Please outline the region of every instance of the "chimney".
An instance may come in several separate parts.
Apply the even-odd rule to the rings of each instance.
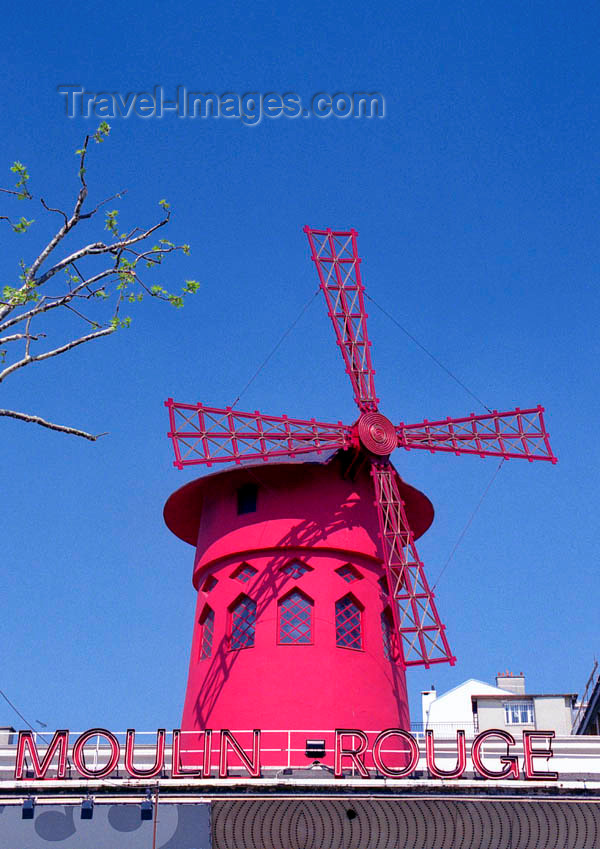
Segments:
[[[427,728],[429,720],[429,713],[431,705],[437,698],[437,694],[434,684],[429,691],[421,691],[422,709],[422,720],[424,728]]]
[[[496,677],[496,686],[517,695],[525,695],[525,677],[523,673],[516,674],[512,673],[507,670],[505,673],[499,672]]]

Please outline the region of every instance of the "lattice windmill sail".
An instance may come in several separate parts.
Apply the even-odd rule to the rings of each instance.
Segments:
[[[418,553],[390,456],[396,447],[429,451],[556,462],[544,424],[543,407],[537,407],[410,424],[393,425],[380,411],[375,389],[356,231],[315,230],[305,227],[311,253],[360,414],[354,424],[332,423],[239,411],[230,407],[223,409],[198,404],[182,404],[169,399],[170,432],[177,468],[199,464],[239,463],[253,459],[269,460],[337,449],[355,449],[370,463],[380,527],[381,551],[401,662],[406,666],[455,661]]]

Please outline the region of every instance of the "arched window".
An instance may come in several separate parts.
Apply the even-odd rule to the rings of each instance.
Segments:
[[[352,595],[347,595],[337,601],[335,605],[336,643],[338,647],[357,649],[361,650],[363,646],[362,617],[362,610],[357,601]]]
[[[287,645],[304,645],[312,643],[312,623],[313,601],[298,590],[294,590],[279,602],[278,608],[279,612],[279,643]]]
[[[384,656],[391,661],[396,658],[396,643],[394,626],[391,613],[388,607],[381,614],[381,624]]]
[[[235,650],[254,646],[255,634],[256,612],[256,603],[251,599],[245,595],[238,598],[230,610],[231,621],[230,640],[230,649]]]
[[[214,611],[206,604],[199,621],[200,627],[199,661],[210,657],[212,653],[212,648],[214,629]]]

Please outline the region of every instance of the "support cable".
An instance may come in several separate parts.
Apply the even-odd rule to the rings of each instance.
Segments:
[[[48,740],[43,736],[43,734],[36,729],[34,727],[23,715],[2,690],[0,690],[0,694],[12,709],[28,727],[46,743],[48,744]]]
[[[320,292],[320,286],[306,303],[276,344],[240,392],[234,401],[231,406],[234,407],[240,399],[257,377],[302,317]]]
[[[399,328],[408,338],[428,356],[475,400],[479,404],[485,408],[490,413],[494,412],[473,392],[448,368],[404,327],[383,307],[364,291],[364,297],[371,302]]]
[[[480,499],[472,513],[469,519],[458,538],[457,541],[432,587],[432,591],[435,589],[446,569],[467,532],[476,515],[489,491],[505,460],[503,457],[496,469],[486,487]]]

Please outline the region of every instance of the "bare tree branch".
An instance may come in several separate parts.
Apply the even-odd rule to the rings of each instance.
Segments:
[[[7,344],[11,342],[16,341],[23,340],[28,338],[34,341],[37,341],[42,338],[45,338],[46,334],[42,333],[35,335],[30,335],[27,333],[19,333],[0,338],[0,345]]]
[[[59,213],[64,219],[66,225],[68,221],[68,218],[65,212],[59,209],[51,207],[47,205],[43,198],[40,198],[40,201],[43,207],[48,211]]]
[[[118,220],[119,210],[105,209],[104,234],[78,248],[69,241],[69,253],[56,261],[56,255],[66,236],[83,221],[89,221],[113,199],[123,197],[124,191],[107,196],[89,211],[84,211],[88,190],[85,174],[90,139],[101,143],[111,128],[103,121],[95,133],[87,136],[79,151],[78,185],[71,214],[53,205],[40,196],[39,201],[44,212],[58,214],[62,219],[61,225],[30,264],[21,258],[19,280],[0,289],[0,345],[15,344],[0,351],[0,383],[12,374],[28,365],[61,355],[81,345],[112,334],[119,328],[129,326],[132,318],[123,315],[125,308],[149,297],[181,307],[185,297],[197,291],[199,283],[188,279],[179,292],[171,293],[156,281],[152,284],[142,279],[143,265],[152,273],[168,254],[178,250],[188,255],[189,245],[177,245],[162,237],[151,248],[146,244],[152,235],[168,224],[170,219],[169,203],[161,199],[161,220],[145,229],[136,225],[121,230]],[[40,417],[3,409],[0,414],[94,440],[98,438],[82,430],[48,422]],[[10,169],[17,175],[16,190],[0,189],[3,193],[21,200],[34,199],[27,186],[30,178],[26,166],[15,161]],[[2,213],[0,221],[6,220],[16,233],[24,233],[34,222],[22,217],[12,219]],[[51,320],[54,333],[40,331],[43,316]],[[91,332],[82,335],[81,322],[85,322]],[[54,292],[45,289],[50,280]],[[105,257],[104,262],[89,258]],[[48,341],[57,331],[60,336]]]
[[[102,433],[94,435],[82,430],[50,422],[38,416],[26,414],[8,409],[0,409],[0,416],[5,416],[14,418],[23,421],[40,425],[47,428],[87,439],[94,442],[107,433]]]
[[[0,374],[0,383],[8,376],[15,371],[34,362],[39,362],[64,353],[80,345],[111,334],[115,332],[117,326],[111,325],[111,326],[79,338],[55,349],[36,356],[31,356],[27,355],[23,358],[4,369]]]
[[[26,312],[13,317],[0,324],[0,332],[4,332],[8,328],[28,319],[29,317],[39,315],[52,309],[68,304],[83,289],[87,286],[94,285],[101,280],[116,273],[116,268],[113,267],[97,274],[86,280],[69,292],[62,296],[58,297],[53,300],[48,300],[44,297],[36,306]]]
[[[19,333],[4,337],[0,337],[0,345],[9,343],[11,342],[20,340],[25,338],[25,334]]]
[[[90,218],[103,206],[112,200],[122,198],[126,193],[127,195],[127,190],[122,190],[116,193],[111,196],[106,198],[97,204],[97,205],[94,209],[87,213],[82,213],[80,216],[80,220],[85,220]]]
[[[64,258],[34,281],[36,286],[41,286],[49,279],[61,270],[86,256],[96,255],[108,253],[115,253],[123,250],[134,244],[144,240],[157,230],[167,224],[169,220],[169,215],[155,225],[132,238],[119,241],[108,245],[103,242],[98,242],[90,244],[74,252],[70,255]],[[3,316],[0,311],[0,318]]]

